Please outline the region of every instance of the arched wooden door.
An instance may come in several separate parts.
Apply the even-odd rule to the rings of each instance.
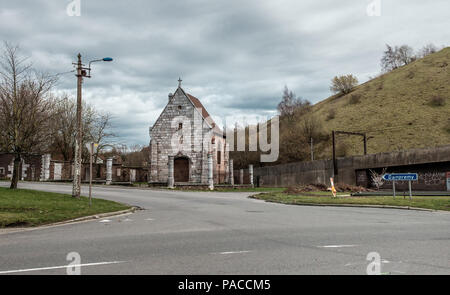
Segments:
[[[189,182],[189,162],[188,158],[182,157],[180,158],[176,158],[174,161],[174,178],[175,182]]]

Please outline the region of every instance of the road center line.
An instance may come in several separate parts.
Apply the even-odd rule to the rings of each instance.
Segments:
[[[22,269],[16,270],[0,271],[0,274],[14,273],[25,272],[37,271],[44,270],[48,270],[66,268],[70,267],[71,268],[75,267],[90,266],[102,265],[113,264],[123,263],[127,261],[112,261],[110,262],[104,262],[90,263],[82,264],[66,265],[60,266],[44,267],[40,268]]]
[[[316,247],[323,248],[342,248],[351,247],[355,247],[358,245],[326,245],[322,246],[318,246]]]
[[[226,252],[212,253],[215,254],[227,255],[230,254],[235,254],[248,253],[252,251],[246,250],[242,251],[230,251]]]

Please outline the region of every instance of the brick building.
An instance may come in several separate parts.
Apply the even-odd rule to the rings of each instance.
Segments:
[[[73,177],[73,163],[70,161],[66,161],[55,159],[49,154],[27,154],[22,156],[19,172],[19,180],[28,181],[72,181]],[[111,183],[123,183],[144,182],[148,182],[148,169],[145,167],[133,167],[124,165],[116,159],[109,158],[104,161],[99,161],[93,165],[93,181],[99,183],[104,183],[109,181]],[[14,154],[10,153],[0,153],[0,179],[12,179],[14,163]],[[89,163],[82,163],[81,178],[83,182],[89,182]],[[107,162],[110,162],[111,178],[107,179]]]
[[[36,154],[23,155],[19,171],[19,180],[35,181],[39,181],[41,177],[42,169],[41,170],[43,160],[42,155]],[[14,160],[14,154],[10,153],[0,153],[0,179],[11,179],[13,174]]]
[[[206,184],[208,180],[208,153],[212,156],[213,166],[213,175],[214,183],[224,183],[227,179],[229,151],[223,131],[219,128],[201,103],[199,99],[185,92],[181,87],[181,79],[179,85],[174,94],[169,94],[168,102],[163,111],[150,129],[150,157],[149,183],[167,183],[169,175],[168,161],[173,158],[174,176],[175,183],[189,183]]]

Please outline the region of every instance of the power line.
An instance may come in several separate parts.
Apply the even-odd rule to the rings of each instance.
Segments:
[[[49,76],[51,77],[55,77],[66,74],[71,73],[76,71],[77,70],[72,70],[70,71],[58,73],[54,75]]]

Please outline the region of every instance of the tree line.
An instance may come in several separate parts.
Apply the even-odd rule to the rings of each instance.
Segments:
[[[58,94],[54,88],[57,82],[57,75],[51,75],[36,70],[28,58],[23,56],[18,46],[4,41],[0,57],[0,152],[14,153],[14,166],[11,184],[11,188],[17,188],[21,161],[25,155],[35,153],[50,153],[58,155],[65,161],[72,161],[74,152],[76,131],[76,100],[68,94]],[[97,151],[94,155],[95,161],[105,148],[111,144],[114,135],[111,131],[111,115],[97,110],[85,103],[83,107],[83,114],[82,118],[83,126],[83,142],[95,142],[99,144]],[[89,152],[84,147],[83,158],[87,161]]]
[[[381,67],[384,72],[388,72],[409,64],[410,63],[420,58],[423,58],[438,51],[439,51],[438,47],[431,43],[419,49],[416,53],[410,45],[392,46],[386,43],[386,48],[381,59]]]

